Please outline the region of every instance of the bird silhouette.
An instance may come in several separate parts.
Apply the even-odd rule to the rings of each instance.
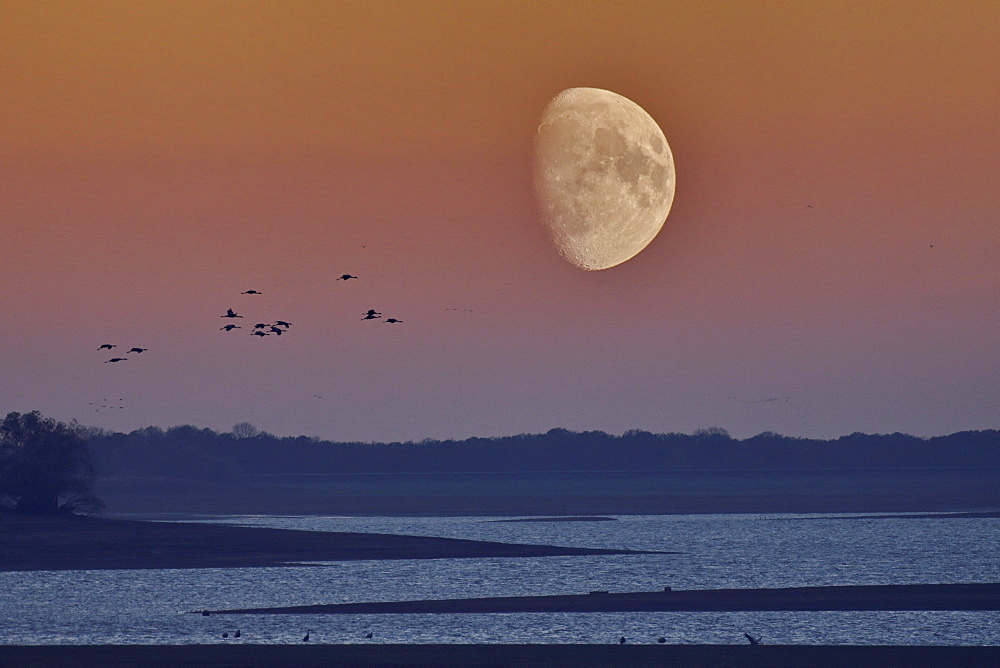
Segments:
[[[305,635],[302,640],[302,642],[307,642],[310,640],[310,636],[311,630],[307,630],[306,634]]]
[[[271,326],[269,331],[273,332],[279,336],[283,334],[285,330],[283,330],[280,328],[276,326]]]
[[[203,610],[201,614],[203,615],[201,616],[209,616],[210,614],[211,613],[207,610]]]
[[[762,636],[755,637],[745,632],[744,635],[748,640],[751,645],[757,645],[761,644],[761,640]]]
[[[241,327],[234,324],[228,324],[223,327],[219,329],[221,330],[230,331],[237,328],[241,328]]]
[[[618,642],[622,645],[626,644],[626,639],[623,635],[622,637],[620,637]]]
[[[256,290],[251,289],[240,293],[243,294],[254,294],[258,295],[263,293]]]
[[[114,344],[103,344],[97,349],[100,350],[107,349],[109,350],[118,347]]]
[[[254,329],[264,329],[271,326],[265,323],[258,323],[254,325]]]
[[[219,317],[230,318],[243,318],[243,316],[239,315],[230,308],[228,308],[226,314]]]
[[[373,637],[373,633],[369,631],[365,636],[366,639],[370,639]]]
[[[274,325],[287,328],[291,327],[291,323],[281,320],[277,320]]]
[[[263,337],[264,336],[269,336],[270,334],[269,332],[265,332],[261,330],[257,330],[252,332],[252,335]]]
[[[400,323],[404,322],[395,318],[389,318],[384,321],[387,324]]]
[[[352,279],[356,279],[359,277],[352,275],[348,274],[344,274],[335,280],[342,280],[346,281]]]
[[[666,643],[666,638],[662,636],[661,636],[657,638],[657,643],[663,644]]]
[[[111,363],[123,361],[127,361],[127,358],[116,357],[106,361],[105,363]]]
[[[228,632],[223,632],[222,636],[220,636],[224,639],[228,639],[229,635]]]
[[[135,352],[136,353],[141,353],[147,350],[146,348],[134,347],[127,351],[129,353]]]
[[[237,629],[234,634],[235,639],[236,638],[240,638],[241,637],[241,633],[240,629]]]

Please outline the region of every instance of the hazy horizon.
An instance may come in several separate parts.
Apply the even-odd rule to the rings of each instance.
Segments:
[[[985,2],[566,2],[84,3],[10,1],[0,6],[0,66],[6,86],[0,135],[4,172],[0,205],[0,413],[31,411],[116,431],[190,424],[225,432],[244,420],[277,436],[304,435],[337,441],[381,442],[497,436],[565,430],[681,432],[717,426],[742,439],[768,430],[794,437],[833,438],[857,432],[935,436],[999,426],[1000,183],[998,5]],[[647,249],[606,271],[584,272],[561,260],[542,230],[531,184],[532,140],[545,105],[558,91],[577,86],[605,88],[635,101],[660,125],[676,160],[676,195],[666,224]],[[250,336],[254,323],[291,322],[282,335]],[[362,322],[368,308],[385,316]],[[220,318],[231,307],[245,318]]]

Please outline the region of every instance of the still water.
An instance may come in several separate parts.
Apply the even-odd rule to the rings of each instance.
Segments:
[[[407,518],[296,516],[236,516],[196,518],[201,521],[293,529],[405,534],[584,547],[674,551],[681,554],[485,559],[454,559],[333,562],[303,567],[167,570],[0,572],[0,644],[183,644],[213,642],[297,643],[308,629],[314,641],[329,643],[606,643],[623,635],[635,643],[648,643],[663,635],[669,643],[742,643],[744,630],[775,644],[1000,644],[1000,612],[877,612],[603,613],[432,615],[199,615],[192,610],[370,601],[580,593],[596,589],[615,591],[726,588],[836,585],[1000,582],[1000,519],[854,517],[823,515],[676,515],[668,516],[620,516],[604,522],[498,522],[493,518]]]

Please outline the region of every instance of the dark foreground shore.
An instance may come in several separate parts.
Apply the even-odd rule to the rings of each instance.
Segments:
[[[134,521],[80,517],[42,518],[0,515],[0,571],[47,570],[153,569],[286,566],[304,562],[391,559],[524,557],[640,553],[630,551],[515,544],[443,538],[373,534],[302,531],[212,524]]]
[[[555,666],[559,667],[722,666],[877,666],[884,668],[895,666],[990,666],[1000,664],[1000,647],[900,646],[789,646],[651,645],[320,645],[282,646],[278,645],[96,646],[0,646],[0,665],[26,668],[40,666],[251,666],[374,666],[397,667],[439,666]]]
[[[688,590],[622,593],[595,592],[579,595],[530,596],[353,603],[212,611],[216,614],[412,614],[601,612],[724,611],[885,611],[918,610],[925,611],[1000,610],[1000,583],[948,584],[810,587],[757,589]]]

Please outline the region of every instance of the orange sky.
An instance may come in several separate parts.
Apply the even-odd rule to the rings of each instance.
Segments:
[[[337,2],[12,2],[0,6],[2,69],[0,219],[0,411],[32,409],[113,429],[190,423],[224,430],[244,419],[275,433],[367,440],[505,434],[552,428],[677,431],[720,425],[743,437],[765,430],[826,437],[857,431],[905,431],[925,435],[998,426],[998,323],[998,20],[993,2]],[[625,265],[592,274],[572,268],[547,246],[530,189],[530,152],[534,128],[548,99],[572,85],[608,88],[637,102],[660,123],[675,155],[678,178],[674,207],[658,239]],[[282,340],[256,340],[217,331],[226,307],[296,323]],[[104,341],[151,348],[141,359],[108,366],[95,347]],[[357,321],[369,307],[405,320],[399,327]],[[238,294],[251,286],[265,293],[257,302]],[[349,283],[333,281],[344,272],[363,277]]]

